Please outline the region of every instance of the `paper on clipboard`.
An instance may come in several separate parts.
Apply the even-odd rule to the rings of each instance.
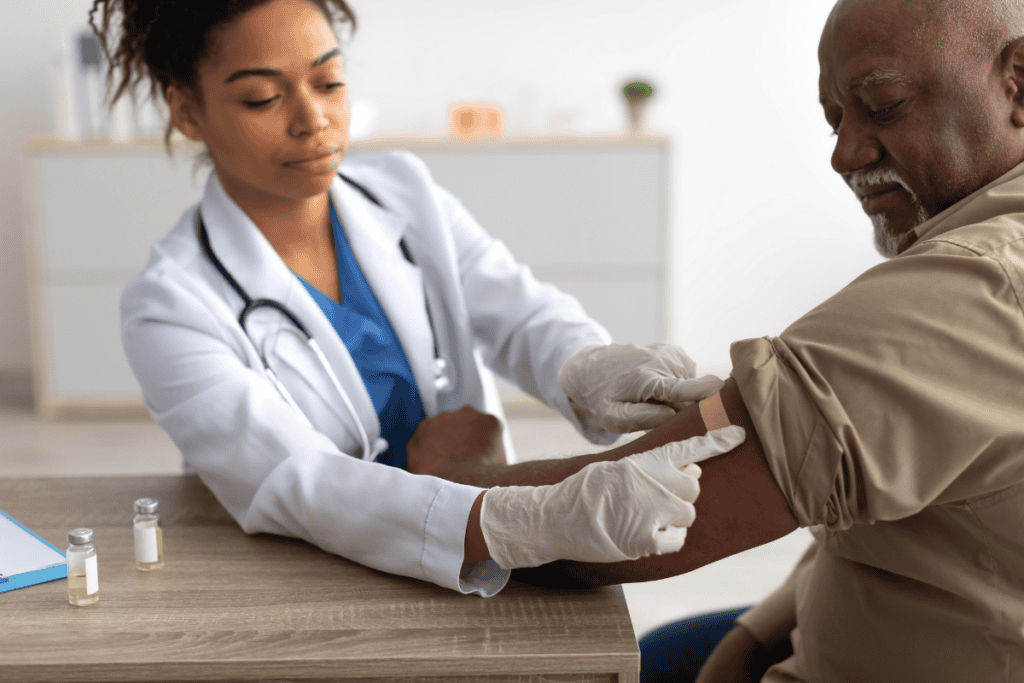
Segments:
[[[53,546],[30,531],[0,510],[0,592],[13,588],[58,578],[66,575],[66,569],[61,569],[66,563],[65,555]]]

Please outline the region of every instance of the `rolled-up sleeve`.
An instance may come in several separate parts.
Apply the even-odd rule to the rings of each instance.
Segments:
[[[837,515],[829,515],[827,510],[835,488],[834,483],[840,469],[841,446],[829,433],[829,425],[810,399],[799,376],[800,372],[787,364],[793,357],[791,350],[779,339],[765,339],[740,341],[732,346],[733,373],[765,449],[774,478],[785,496],[794,515],[802,526],[838,522]],[[839,497],[845,496],[845,489],[834,492]]]
[[[1021,478],[1019,459],[1003,457],[1020,437],[1020,378],[1024,376],[1024,358],[1019,351],[1024,329],[1020,305],[999,261],[947,244],[938,244],[878,265],[789,327],[778,337],[743,340],[732,345],[733,376],[754,423],[774,477],[801,526],[821,524],[836,531],[856,524],[909,517],[931,504],[963,500],[993,492],[1006,485],[1006,477]]]

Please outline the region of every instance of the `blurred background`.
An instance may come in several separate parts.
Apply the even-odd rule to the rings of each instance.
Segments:
[[[528,138],[578,155],[611,145],[654,148],[653,184],[664,183],[652,235],[662,260],[652,300],[636,304],[656,311],[661,323],[640,335],[613,328],[619,341],[672,341],[685,347],[703,373],[729,374],[729,343],[742,338],[773,335],[881,259],[871,246],[871,227],[849,189],[828,166],[833,140],[817,103],[817,40],[833,0],[516,0],[352,0],[361,25],[345,48],[348,81],[363,152],[403,141],[437,165],[436,175],[443,183],[450,146],[449,110],[460,102],[494,103],[505,115],[501,134],[484,148],[513,154]],[[76,52],[68,37],[84,28],[90,0],[2,0],[4,21],[0,24],[3,106],[0,111],[0,397],[12,409],[0,414],[0,477],[174,470],[174,451],[152,424],[111,421],[110,425],[41,422],[33,413],[34,373],[50,339],[37,332],[47,275],[40,266],[47,166],[38,163],[44,156],[68,177],[68,153],[75,157],[72,177],[89,175],[89,150],[100,148],[107,161],[125,151],[107,143],[70,147],[51,141],[62,129],[59,77],[62,40],[65,55]],[[648,593],[630,600],[639,633],[671,616],[754,601],[781,578],[807,540],[802,531],[771,549],[732,559],[731,570],[714,565],[688,584],[647,585]],[[512,410],[511,428],[522,458],[586,448],[543,411]],[[180,152],[172,163],[153,142],[132,146],[183,178],[180,192],[198,198],[206,172],[191,179],[190,151]],[[655,94],[644,104],[644,132],[631,131],[623,86],[638,79],[652,86]],[[561,248],[587,250],[588,224],[564,224]],[[131,125],[104,124],[103,134],[154,134],[152,111]],[[609,174],[606,188],[599,176],[588,180],[590,197],[622,195],[621,178]],[[157,236],[169,230],[186,205],[178,201],[175,211],[145,218]],[[611,283],[600,297],[628,301],[636,292]],[[155,460],[123,459],[113,447],[160,453]],[[146,256],[133,253],[118,272],[138,272]],[[90,238],[88,219],[62,227]],[[108,317],[76,319],[76,325],[111,326]],[[532,199],[509,189],[508,202],[529,207]],[[484,221],[470,192],[462,200]],[[621,222],[625,240],[634,226]]]

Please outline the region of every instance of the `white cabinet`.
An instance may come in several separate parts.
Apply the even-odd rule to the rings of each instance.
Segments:
[[[120,342],[119,298],[124,286],[145,266],[151,245],[168,231],[184,210],[201,196],[203,172],[192,175],[192,154],[180,152],[171,160],[159,144],[122,145],[36,141],[26,145],[23,168],[23,188],[28,219],[26,239],[31,317],[33,328],[33,377],[37,409],[43,416],[143,412],[141,393],[124,356]]]
[[[350,145],[349,156],[398,147],[411,150],[425,161],[440,184],[455,193],[486,229],[501,240],[540,277],[577,296],[591,315],[604,324],[618,341],[649,342],[664,340],[667,336],[669,143],[663,138],[586,137],[582,138],[534,138],[462,143],[431,139],[364,140]],[[118,303],[121,290],[146,262],[150,246],[170,229],[185,208],[200,198],[206,170],[193,173],[193,148],[179,150],[172,160],[156,142],[126,144],[34,142],[26,146],[24,170],[31,306],[34,331],[34,376],[38,410],[46,416],[92,413],[142,411],[141,395],[120,347]],[[504,389],[510,401],[519,395]]]

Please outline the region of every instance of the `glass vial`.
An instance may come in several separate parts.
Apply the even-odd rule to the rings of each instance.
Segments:
[[[135,501],[134,506],[136,514],[134,521],[134,540],[136,568],[141,571],[153,571],[163,567],[162,534],[157,513],[158,501],[146,498]]]
[[[85,528],[78,528],[67,533],[68,540],[70,544],[66,552],[68,564],[68,595],[69,603],[74,606],[85,606],[94,604],[99,600],[97,554],[92,544],[93,530]]]

